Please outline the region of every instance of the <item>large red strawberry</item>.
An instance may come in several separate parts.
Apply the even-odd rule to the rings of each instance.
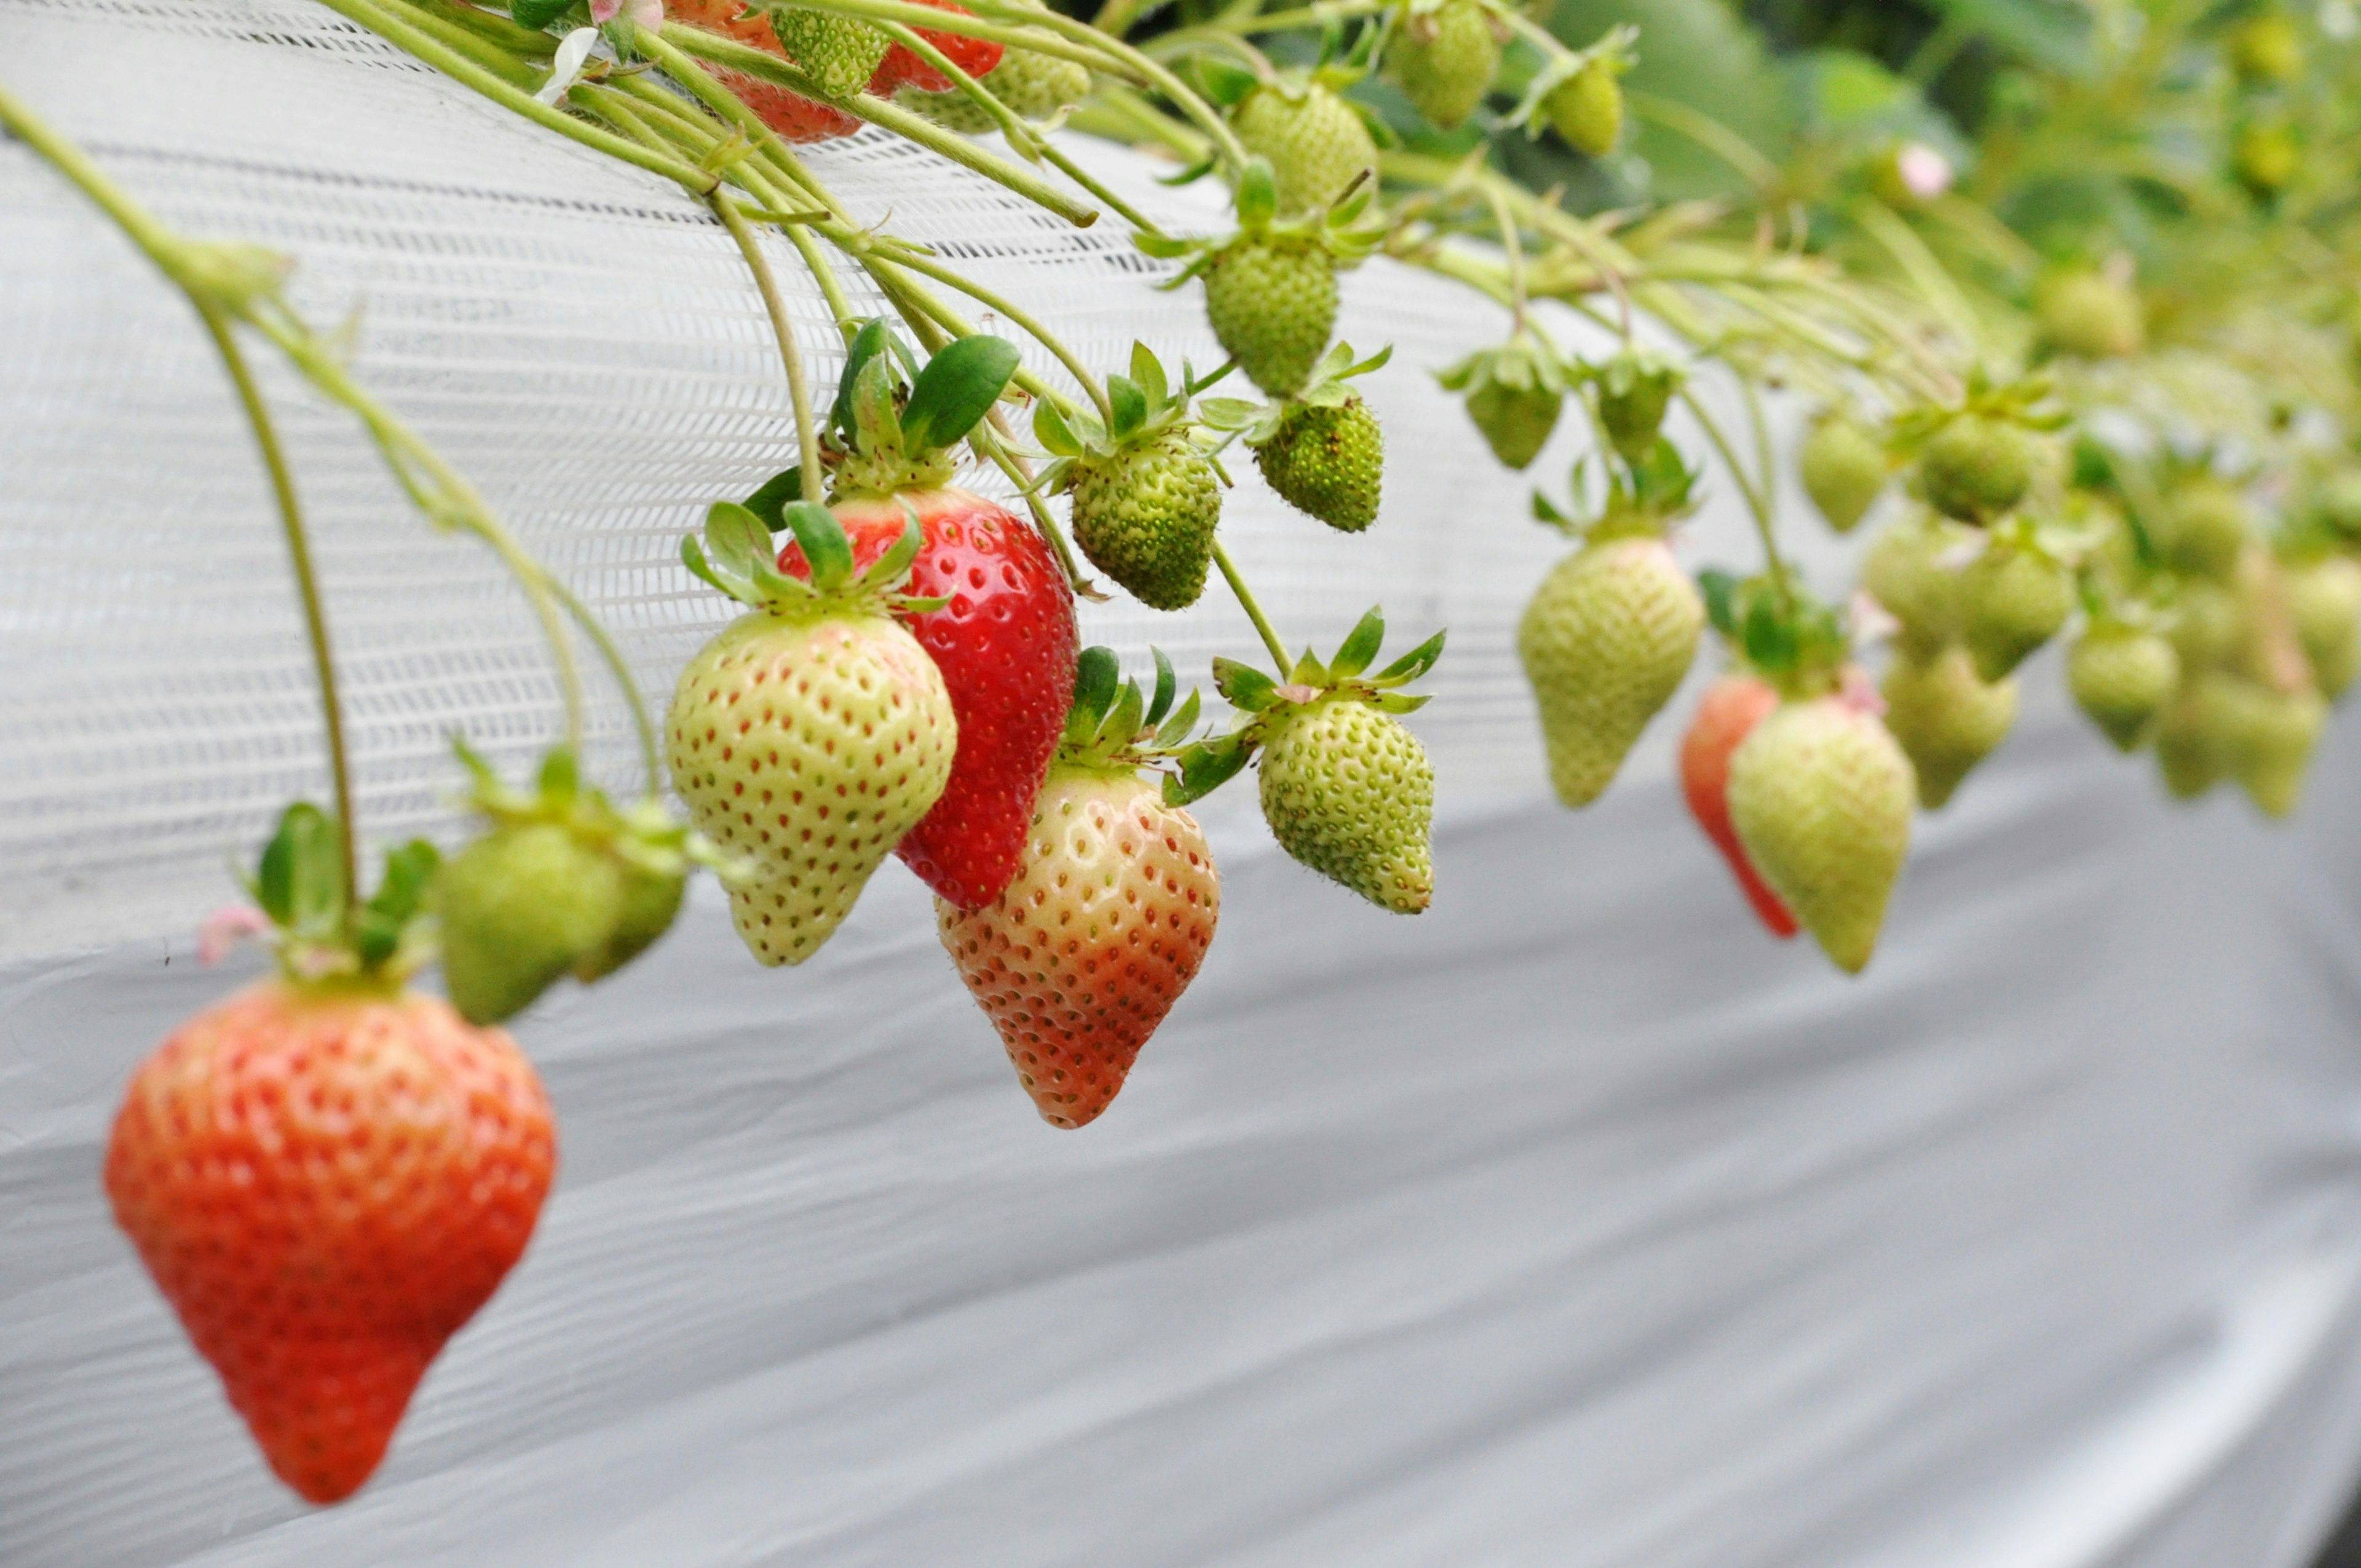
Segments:
[[[525,1248],[553,1176],[556,1151],[548,1102],[532,1067],[502,1030],[469,1026],[443,1001],[402,992],[393,981],[345,977],[328,983],[266,981],[188,1020],[137,1071],[115,1124],[104,1175],[115,1216],[280,1476],[313,1503],[335,1502],[360,1487],[378,1465],[420,1379],[443,1345],[485,1302]]]
[[[868,91],[873,95],[889,98],[904,84],[924,92],[940,93],[951,90],[952,81],[897,40],[891,47],[870,81]],[[917,35],[944,54],[972,78],[983,79],[998,66],[1005,49],[999,42],[928,28],[917,28]],[[965,16],[973,14],[950,0],[917,0],[921,4]]]
[[[1680,750],[1681,784],[1690,810],[1706,835],[1725,857],[1754,911],[1773,935],[1784,940],[1799,931],[1795,916],[1761,877],[1739,839],[1729,811],[1728,784],[1730,758],[1758,723],[1779,706],[1778,691],[1757,676],[1734,672],[1717,680],[1704,696]]]
[[[964,910],[994,901],[1016,873],[1038,793],[1062,729],[1073,691],[1078,641],[1071,594],[1057,561],[1038,532],[990,500],[954,488],[840,500],[833,509],[863,567],[884,554],[903,532],[906,505],[917,515],[924,540],[906,589],[913,598],[949,599],[939,610],[902,617],[940,671],[958,720],[958,749],[949,783],[928,815],[901,842],[897,853],[936,893]],[[781,570],[796,577],[807,574],[800,549],[791,542],[778,557]]]
[[[714,76],[772,129],[790,142],[811,142],[847,136],[858,129],[862,122],[849,114],[727,68],[712,67]],[[738,0],[664,0],[664,11],[670,19],[723,36],[785,59],[789,58],[766,16],[758,11],[742,12]]]

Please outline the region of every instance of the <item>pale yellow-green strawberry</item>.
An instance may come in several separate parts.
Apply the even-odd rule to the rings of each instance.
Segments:
[[[1908,652],[1927,656],[1959,636],[1961,620],[1960,570],[1951,561],[1976,539],[1975,530],[1929,514],[1898,519],[1877,531],[1861,568],[1861,585],[1900,624],[1895,645]]]
[[[1298,861],[1389,911],[1413,915],[1426,909],[1433,893],[1431,837],[1433,796],[1433,769],[1417,740],[1396,719],[1351,696],[1328,694],[1309,704],[1275,708],[1269,718],[1261,761],[1260,800],[1266,819],[1281,848]]]
[[[2185,482],[2149,521],[2154,543],[2167,562],[2180,571],[2226,583],[2235,576],[2243,547],[2254,534],[2253,510],[2239,491],[2219,480],[2206,476]]]
[[[654,869],[621,861],[622,897],[616,919],[602,941],[583,952],[571,967],[575,979],[588,984],[621,968],[664,936],[676,919],[686,894],[686,878],[684,872]]]
[[[2019,703],[2016,684],[2012,678],[1990,683],[1982,678],[1966,651],[1955,643],[1927,660],[1897,655],[1881,687],[1887,705],[1885,726],[1914,765],[1919,804],[1929,811],[1945,806],[1967,773],[2002,743],[2014,725]]]
[[[1327,86],[1272,83],[1257,88],[1232,111],[1232,128],[1249,153],[1268,159],[1272,169],[1279,214],[1288,216],[1323,210],[1345,194],[1357,178],[1376,179],[1377,147],[1359,114]]]
[[[2168,633],[2184,672],[2193,674],[2220,665],[2231,658],[2240,641],[2244,617],[2238,596],[2224,587],[2202,579],[2181,582],[2172,603],[2170,626]]]
[[[2316,692],[2307,688],[2284,693],[2231,674],[2208,675],[2210,713],[2223,766],[2266,815],[2280,819],[2291,815],[2300,801],[2310,762],[2324,723],[2325,704]]]
[[[2285,574],[2287,602],[2294,630],[2323,695],[2333,699],[2344,692],[2361,671],[2361,564],[2345,556],[2329,556],[2289,565]]]
[[[1519,653],[1537,698],[1554,792],[1568,807],[1587,805],[1605,791],[1642,731],[1676,689],[1693,662],[1707,615],[1702,598],[1661,537],[1642,535],[1598,539],[1554,568],[1528,605],[1519,626]]]
[[[1977,414],[1962,414],[1948,421],[1922,449],[1919,458],[1919,481],[1927,501],[1945,515],[1973,522],[1988,521],[2014,509],[2026,493],[2034,477],[2039,452],[2032,434],[2015,422]]]
[[[1301,392],[1328,345],[1335,322],[1339,299],[1335,259],[1317,233],[1255,226],[1209,254],[1199,274],[1204,287],[1208,315],[1217,339],[1257,388],[1274,397]]]
[[[2145,740],[2179,683],[2181,663],[2170,641],[2156,632],[2111,621],[2097,622],[2079,639],[2068,657],[2068,684],[2077,704],[2119,750],[2131,752]]]
[[[1445,0],[1433,10],[1408,14],[1387,53],[1386,63],[1390,75],[1423,117],[1439,129],[1455,129],[1481,104],[1499,66],[1502,47],[1492,19],[1478,0]]]
[[[1378,516],[1382,489],[1383,436],[1376,418],[1357,394],[1334,404],[1299,403],[1289,405],[1269,437],[1250,443],[1258,468],[1276,492],[1293,506],[1342,532],[1357,532],[1367,529]]]
[[[1829,696],[1785,704],[1758,725],[1731,758],[1728,795],[1732,822],[1753,865],[1839,969],[1856,974],[1868,963],[1877,943],[1890,894],[1906,857],[1916,787],[1910,761],[1879,720],[1842,696]]]
[[[1987,681],[2000,680],[2058,632],[2072,611],[2075,595],[2070,573],[2055,560],[2037,550],[1997,541],[1960,575],[1961,634],[1980,676]]]
[[[1848,532],[1860,522],[1886,484],[1890,471],[1886,452],[1872,432],[1856,419],[1839,411],[1831,411],[1815,421],[1801,448],[1798,460],[1800,480],[1816,507],[1837,532]]]
[[[503,825],[476,839],[441,866],[434,882],[432,902],[440,921],[443,964],[447,993],[460,1014],[475,1025],[501,1022],[521,1012],[586,956],[601,948],[620,923],[626,905],[621,863],[555,821]]]
[[[1552,90],[1544,106],[1552,128],[1574,149],[1592,158],[1604,158],[1613,151],[1621,133],[1626,107],[1617,62],[1597,58]]]
[[[2182,800],[2196,799],[2212,790],[2223,776],[2224,767],[2211,677],[2203,673],[2184,680],[2165,706],[2155,729],[2155,749],[2159,772],[2169,793]]]
[[[1219,483],[1211,465],[1184,429],[1176,427],[1137,444],[1082,456],[1071,466],[1072,525],[1075,541],[1093,563],[1144,603],[1159,609],[1180,609],[1197,601],[1205,585],[1221,504]]]
[[[2145,322],[2138,292],[2099,271],[2076,268],[2049,274],[2035,286],[2036,317],[2044,340],[2061,352],[2091,358],[2120,357],[2138,353],[2145,339]]]

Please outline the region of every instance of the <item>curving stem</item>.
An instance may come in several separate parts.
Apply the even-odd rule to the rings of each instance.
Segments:
[[[819,502],[823,498],[820,456],[809,383],[792,326],[774,275],[753,233],[733,202],[717,192],[708,197],[708,204],[734,238],[752,274],[769,316],[789,388],[801,461],[801,487],[805,501]]]

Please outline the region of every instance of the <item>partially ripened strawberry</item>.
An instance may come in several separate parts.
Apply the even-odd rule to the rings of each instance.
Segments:
[[[1832,695],[1786,703],[1762,721],[1731,758],[1729,789],[1730,810],[1741,842],[1763,876],[1840,970],[1859,973],[1873,953],[1891,891],[1907,854],[1915,787],[1909,760],[1877,718],[1847,696]]]
[[[1640,733],[1677,688],[1691,664],[1706,621],[1705,603],[1663,539],[1652,533],[1618,534],[1609,530],[1552,570],[1522,614],[1518,635],[1519,652],[1538,702],[1554,787],[1566,806],[1587,806],[1605,791]]]
[[[1792,938],[1799,928],[1793,915],[1762,879],[1737,837],[1727,801],[1730,759],[1758,723],[1779,706],[1779,693],[1768,683],[1750,674],[1731,673],[1716,681],[1705,693],[1681,747],[1679,761],[1682,789],[1690,811],[1708,838],[1721,853],[1759,919],[1776,938]]]
[[[951,81],[899,41],[892,42],[871,78],[866,90],[875,96],[891,97],[905,85],[921,93],[940,93],[951,90]],[[941,52],[970,77],[981,79],[994,72],[1004,58],[1004,46],[995,41],[930,28],[916,28],[917,35]],[[951,0],[917,0],[920,4],[961,16],[973,15]]]
[[[1273,172],[1279,215],[1289,216],[1317,212],[1329,206],[1359,181],[1375,180],[1378,147],[1358,112],[1325,85],[1290,80],[1264,84],[1251,92],[1231,113],[1232,128],[1249,153],[1268,159]]]
[[[440,1000],[404,992],[395,981],[269,980],[246,990],[182,1024],[134,1074],[108,1144],[104,1180],[116,1219],[279,1475],[309,1501],[326,1504],[351,1495],[376,1469],[420,1379],[445,1343],[487,1300],[525,1249],[554,1173],[555,1147],[548,1102],[531,1066],[503,1031],[471,1027]]]
[[[1502,41],[1492,17],[1479,0],[1440,0],[1440,4],[1414,2],[1407,7],[1385,58],[1389,73],[1423,117],[1440,129],[1456,129],[1482,103],[1499,67]]]
[[[713,74],[771,129],[791,142],[810,142],[851,135],[862,123],[851,115],[735,71],[716,67]],[[785,59],[787,54],[765,13],[742,10],[737,0],[664,0],[665,14],[670,19],[723,36]]]
[[[1967,773],[2000,745],[2014,726],[2019,704],[2014,679],[1984,680],[1966,650],[1954,643],[1927,658],[1898,653],[1883,684],[1885,727],[1913,763],[1920,806],[1932,811],[1945,806]]]
[[[1151,739],[1171,699],[1170,683],[1160,684],[1157,707],[1143,709],[1136,685],[1115,694],[1113,654],[1097,648],[1089,652],[1060,756],[1036,802],[1017,877],[991,903],[968,912],[938,899],[939,934],[964,981],[998,1033],[1022,1084],[1047,1122],[1075,1129],[1097,1118],[1118,1092],[1139,1051],[1195,975],[1212,942],[1219,912],[1219,882],[1204,836],[1187,811],[1166,804],[1154,786],[1140,777],[1138,746]]]
[[[923,538],[906,588],[917,598],[946,600],[939,609],[902,616],[941,674],[958,721],[958,751],[944,792],[922,821],[901,840],[896,852],[938,894],[964,909],[993,901],[1015,875],[1033,815],[1032,805],[1062,731],[1073,686],[1078,645],[1071,589],[1047,543],[1035,529],[989,500],[959,488],[939,488],[841,500],[832,508],[863,567],[880,558],[901,538],[908,508],[917,517]],[[799,546],[789,543],[778,562],[789,576],[807,576]]]
[[[665,720],[666,758],[674,784],[700,830],[747,863],[730,891],[738,931],[758,959],[770,965],[801,963],[832,935],[877,867],[936,803],[950,776],[959,725],[940,673],[895,612],[911,607],[899,590],[923,540],[915,523],[877,564],[857,575],[842,529],[823,507],[799,501],[784,513],[814,568],[809,584],[776,571],[765,526],[745,509],[724,503],[711,510],[703,551],[688,546],[692,567],[751,609],[719,633],[683,670]]]

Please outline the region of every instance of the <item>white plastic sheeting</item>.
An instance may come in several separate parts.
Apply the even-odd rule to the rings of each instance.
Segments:
[[[20,148],[0,150],[0,1562],[28,1564],[993,1564],[2015,1568],[2297,1564],[2339,1507],[2361,1451],[2361,753],[2351,724],[2332,737],[2307,820],[2273,831],[2229,799],[2181,812],[2048,702],[1920,839],[1883,954],[1860,982],[1761,936],[1678,808],[1657,737],[1606,803],[1576,817],[1546,803],[1507,628],[1554,546],[1418,370],[1499,331],[1487,307],[1381,265],[1350,284],[1347,333],[1402,348],[1371,392],[1392,433],[1387,516],[1365,540],[1325,535],[1244,483],[1225,530],[1293,637],[1328,641],[1379,598],[1406,636],[1447,620],[1455,639],[1421,724],[1443,774],[1437,907],[1414,922],[1370,911],[1277,856],[1239,799],[1213,812],[1225,918],[1206,970],[1103,1122],[1077,1135],[1040,1126],[935,945],[920,889],[890,867],[836,943],[797,971],[755,970],[708,896],[652,958],[593,995],[564,992],[522,1025],[561,1114],[562,1180],[525,1264],[432,1373],[382,1474],[351,1504],[308,1513],[273,1484],[104,1213],[97,1154],[124,1074],[168,1027],[237,978],[195,968],[184,932],[287,793],[319,786],[300,645],[254,462],[182,307]],[[544,137],[295,4],[0,2],[0,71],[175,223],[287,245],[320,317],[364,301],[358,364],[624,631],[649,689],[721,613],[669,554],[704,502],[770,473],[791,444],[755,302],[722,236],[675,192]],[[291,392],[291,433],[355,684],[373,834],[443,828],[444,734],[461,724],[514,761],[544,736],[549,695],[522,617],[479,552],[423,534],[337,413]],[[857,205],[1036,299],[1103,365],[1134,335],[1210,357],[1191,301],[1151,294],[1115,236],[1078,236],[904,149],[864,143],[818,159]],[[1085,629],[1137,657],[1151,635],[1192,665],[1246,632],[1216,605],[1186,620],[1093,607]],[[1692,559],[1746,561],[1738,520],[1716,509],[1693,531]],[[1187,207],[1110,154],[1108,170],[1167,212]]]

